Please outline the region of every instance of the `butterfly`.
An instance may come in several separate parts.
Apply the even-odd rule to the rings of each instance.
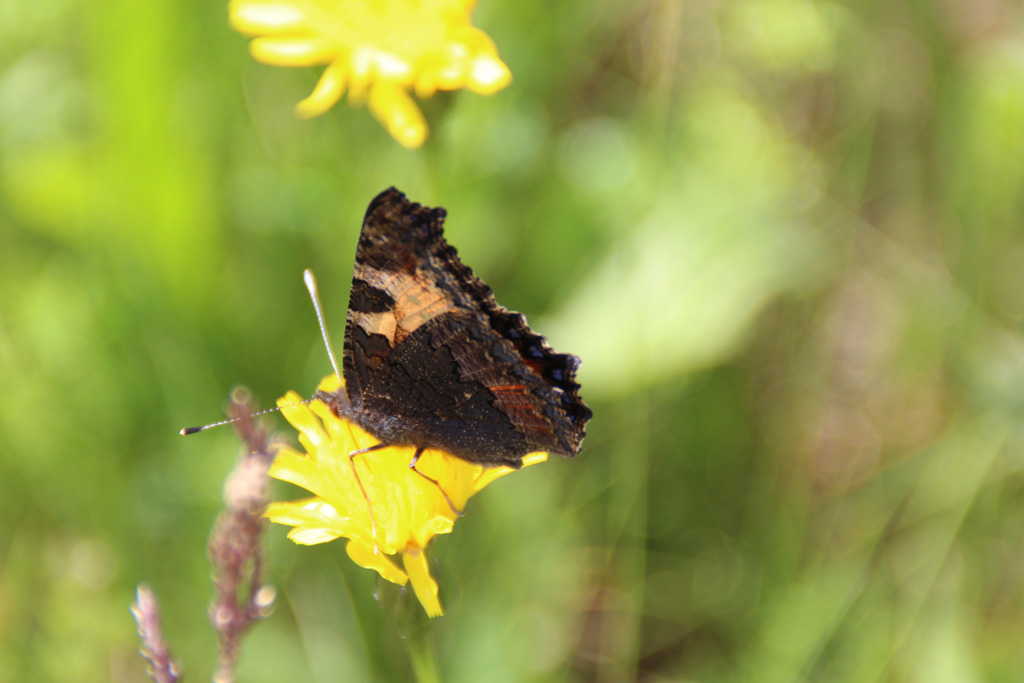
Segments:
[[[575,378],[580,358],[552,350],[544,338],[528,326],[525,316],[498,305],[490,288],[465,265],[443,235],[444,210],[414,203],[392,187],[379,194],[368,206],[357,247],[344,341],[342,367],[345,385],[336,391],[315,394],[338,417],[356,423],[381,443],[350,455],[390,446],[413,446],[416,450],[410,467],[429,480],[414,466],[425,449],[438,449],[477,465],[521,467],[524,454],[541,451],[572,457],[579,453],[592,412],[581,399]]]

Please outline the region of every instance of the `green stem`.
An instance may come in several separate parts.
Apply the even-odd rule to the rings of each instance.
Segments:
[[[437,668],[436,660],[429,636],[430,628],[413,628],[403,639],[411,661],[417,683],[439,683],[440,679]]]

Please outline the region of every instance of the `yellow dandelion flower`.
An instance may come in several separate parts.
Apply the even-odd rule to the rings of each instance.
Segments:
[[[345,536],[347,553],[356,564],[377,571],[384,579],[402,585],[410,581],[417,597],[430,617],[442,615],[437,584],[430,575],[425,550],[433,536],[450,532],[458,515],[453,511],[444,495],[461,511],[469,498],[494,480],[515,470],[507,467],[484,468],[437,450],[425,450],[416,469],[437,482],[438,487],[408,467],[415,449],[411,447],[390,447],[363,453],[351,459],[349,453],[379,444],[378,440],[357,426],[338,418],[320,401],[300,405],[300,396],[291,391],[277,402],[288,421],[300,431],[299,439],[306,453],[286,447],[278,451],[269,475],[300,486],[315,494],[312,498],[270,504],[264,514],[272,521],[293,527],[287,536],[298,544],[317,544]],[[333,374],[322,381],[319,389],[326,392],[337,390],[342,384]],[[524,466],[547,460],[547,453],[535,453],[524,457]],[[392,558],[401,555],[401,568]],[[353,464],[360,480],[353,476]]]
[[[347,92],[351,105],[366,103],[374,116],[400,144],[412,150],[422,145],[428,133],[424,116],[410,95],[410,89],[423,99],[440,90],[467,89],[487,96],[507,86],[512,74],[498,56],[496,47],[487,34],[472,26],[469,16],[476,0],[230,0],[229,11],[231,26],[243,33],[256,36],[249,45],[252,56],[263,63],[282,66],[327,66],[311,95],[297,104],[295,113],[304,118],[316,117],[331,108]]]

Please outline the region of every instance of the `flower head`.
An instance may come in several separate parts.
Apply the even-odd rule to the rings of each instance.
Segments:
[[[377,445],[380,441],[360,428],[335,416],[321,401],[300,405],[301,397],[291,391],[277,402],[288,421],[300,431],[299,439],[306,453],[283,447],[277,454],[269,475],[300,486],[315,494],[312,498],[271,504],[264,513],[271,521],[292,526],[288,536],[298,544],[316,544],[342,537],[349,538],[346,548],[351,559],[361,566],[375,570],[385,579],[401,585],[410,580],[416,595],[430,617],[442,615],[437,584],[430,575],[424,549],[435,535],[450,532],[457,517],[445,498],[462,511],[469,498],[494,480],[514,470],[507,467],[484,468],[437,450],[425,450],[416,469],[437,482],[437,486],[408,467],[415,450],[411,447],[388,447],[350,457],[351,452]],[[328,392],[338,390],[341,382],[333,375],[323,379],[319,388]],[[547,460],[547,453],[535,453],[524,457],[524,466]],[[403,564],[401,568],[389,557],[400,555]],[[353,477],[353,464],[359,479]]]
[[[240,32],[257,36],[249,47],[255,60],[281,66],[328,65],[311,95],[297,104],[297,115],[307,118],[323,114],[347,92],[351,104],[367,103],[374,116],[401,145],[417,149],[427,137],[427,123],[408,91],[413,90],[423,99],[438,91],[465,88],[487,96],[505,87],[512,78],[508,67],[498,58],[496,46],[486,34],[471,25],[469,15],[476,0],[230,0],[229,13],[232,26]]]

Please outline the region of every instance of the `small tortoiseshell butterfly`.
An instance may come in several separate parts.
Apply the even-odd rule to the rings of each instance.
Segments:
[[[317,396],[339,417],[356,423],[387,446],[415,446],[412,468],[424,448],[436,448],[478,465],[521,467],[523,455],[539,450],[571,457],[579,453],[591,411],[581,399],[575,377],[580,361],[575,355],[557,353],[528,326],[524,316],[498,305],[490,288],[473,274],[443,237],[444,208],[428,208],[412,202],[392,187],[374,198],[367,210],[357,248],[344,342],[343,371],[346,386],[334,392],[318,392]]]

